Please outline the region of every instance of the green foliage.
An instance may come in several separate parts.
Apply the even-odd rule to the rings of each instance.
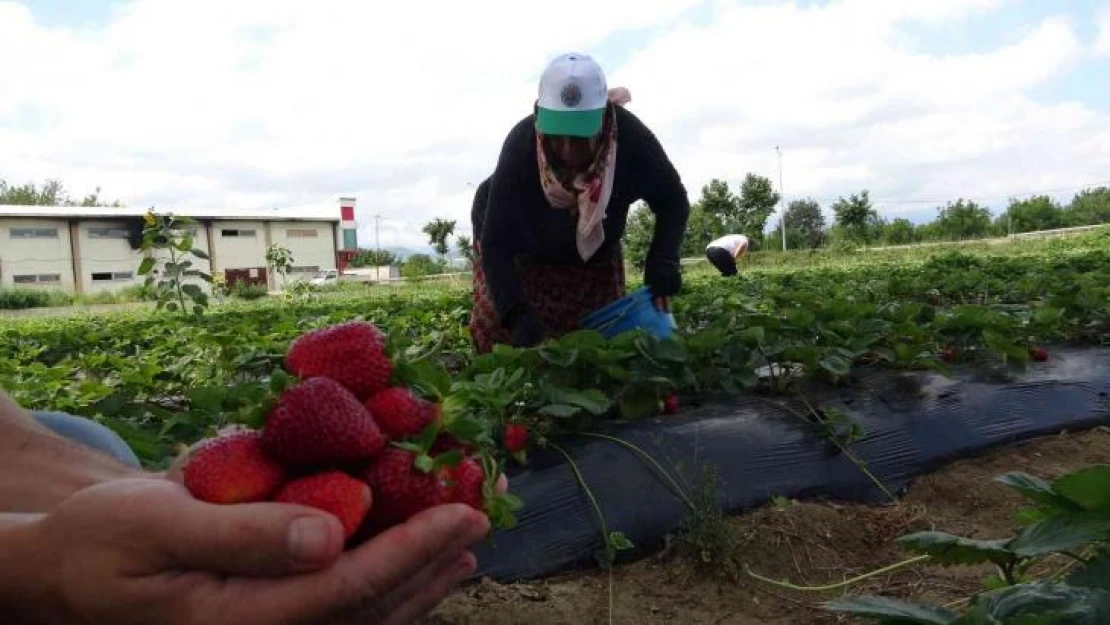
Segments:
[[[59,291],[30,288],[20,288],[0,288],[0,310],[13,310],[52,306],[66,305],[72,302],[73,298],[64,293]]]
[[[1066,210],[1066,218],[1069,225],[1079,226],[1110,223],[1110,187],[1099,187],[1094,189],[1087,189],[1075,195]]]
[[[875,240],[874,226],[878,219],[877,213],[872,206],[868,189],[863,191],[859,194],[852,194],[849,198],[840,197],[832,206],[837,226],[841,228],[848,239],[860,243],[868,243]]]
[[[283,246],[276,244],[270,244],[266,250],[266,259],[268,268],[282,277],[283,284],[285,283],[288,274],[295,262],[291,250]]]
[[[786,210],[787,238],[788,249],[815,248],[824,245],[827,239],[826,220],[817,201],[810,199],[804,199],[791,201]],[[781,220],[776,232],[772,237],[776,241],[781,242]]]
[[[390,266],[398,264],[399,260],[396,255],[388,250],[366,249],[361,249],[357,255],[351,260],[351,266],[358,268],[367,267]]]
[[[139,267],[138,274],[147,276],[144,287],[156,301],[158,310],[165,309],[171,312],[200,315],[209,305],[208,295],[197,282],[210,285],[213,279],[210,274],[193,268],[193,259],[209,260],[208,253],[194,247],[194,236],[183,228],[198,224],[192,218],[158,214],[151,210],[146,213],[141,248],[145,256]],[[158,253],[163,253],[169,258],[163,258],[159,269]],[[156,267],[161,277],[156,279]]]
[[[464,236],[458,236],[456,239],[456,247],[461,257],[465,258],[468,264],[473,265],[475,258],[475,252],[470,237]]]
[[[1067,216],[1063,208],[1047,196],[1034,196],[1023,200],[1012,199],[1009,206],[998,218],[995,230],[999,234],[1011,234],[1067,227]]]
[[[990,211],[972,201],[960,199],[954,203],[950,203],[946,206],[938,209],[938,216],[935,224],[940,237],[947,240],[961,240],[983,238],[991,234],[992,230],[991,215]]]
[[[446,272],[447,267],[443,262],[435,260],[430,256],[426,254],[415,254],[407,258],[401,267],[401,273],[404,278],[417,278]]]
[[[268,294],[268,290],[265,285],[251,284],[240,282],[230,289],[230,294],[234,297],[249,301],[266,297]]]
[[[963,615],[951,611],[882,597],[866,596],[823,603],[827,610],[868,617],[884,624],[920,623],[949,625],[1060,624],[1093,625],[1110,621],[1110,495],[1110,465],[1097,465],[1063,475],[1050,483],[1023,473],[1010,473],[997,479],[1024,496],[1033,505],[1027,516],[1039,519],[1011,539],[982,541],[936,532],[924,532],[904,537],[898,541],[911,550],[929,555],[936,563],[946,566],[992,563],[999,569],[1001,577],[996,587],[972,596]],[[1024,579],[1034,559],[1064,553],[1082,564],[1063,581]],[[1093,550],[1095,555],[1083,557],[1075,550],[1084,548]]]
[[[94,192],[78,200],[70,198],[61,181],[56,179],[48,179],[41,186],[34,183],[26,183],[22,185],[14,186],[0,178],[0,205],[27,205],[48,206],[99,207],[105,206],[116,207],[122,206],[118,200],[110,203],[104,202],[100,197],[101,188],[97,187]]]
[[[429,242],[433,247],[439,256],[441,260],[445,259],[450,249],[447,240],[454,231],[456,224],[455,220],[446,220],[437,218],[424,226],[422,230],[429,238]]]

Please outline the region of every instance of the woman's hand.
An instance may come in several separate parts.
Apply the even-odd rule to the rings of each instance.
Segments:
[[[29,523],[28,571],[8,571],[4,583],[16,599],[14,613],[36,623],[181,623],[283,625],[325,623],[411,623],[429,612],[477,567],[469,548],[484,538],[490,525],[484,515],[462,504],[433,508],[345,553],[339,520],[323,512],[305,507],[272,503],[223,506],[198,502],[180,485],[164,479],[126,479],[90,487],[68,498],[49,514]]]
[[[671,297],[655,297],[653,300],[655,308],[660,312],[667,313],[671,312]]]

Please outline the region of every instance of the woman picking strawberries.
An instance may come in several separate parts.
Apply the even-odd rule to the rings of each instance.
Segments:
[[[625,295],[625,278],[621,241],[631,203],[644,199],[655,214],[655,229],[645,268],[645,282],[650,288],[657,308],[668,311],[671,297],[680,291],[679,251],[689,212],[689,201],[680,177],[652,132],[623,106],[629,99],[626,89],[609,90],[602,70],[588,55],[568,54],[556,58],[542,75],[535,111],[516,125],[505,140],[494,174],[477,189],[472,217],[476,233],[474,299],[470,328],[477,351],[488,353],[497,342],[529,347],[574,330],[583,316]]]

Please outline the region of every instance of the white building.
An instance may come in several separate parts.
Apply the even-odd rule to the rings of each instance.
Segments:
[[[72,293],[92,293],[142,284],[146,277],[137,274],[143,255],[139,248],[147,208],[0,206],[0,287],[54,288]],[[209,273],[224,272],[229,285],[241,282],[266,285],[271,289],[280,288],[280,279],[267,269],[266,250],[273,243],[290,249],[294,260],[290,280],[313,275],[318,271],[343,267],[358,250],[353,221],[354,199],[342,198],[338,208],[240,211],[155,209],[197,219],[194,246],[208,253],[211,261],[195,260],[194,268]]]

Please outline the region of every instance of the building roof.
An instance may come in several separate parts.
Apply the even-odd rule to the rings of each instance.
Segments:
[[[298,208],[237,210],[227,209],[188,208],[176,209],[156,209],[160,212],[171,212],[177,215],[198,219],[239,220],[323,221],[339,223],[341,216],[336,206],[328,205]],[[92,219],[142,217],[149,207],[87,207],[0,205],[0,218],[51,218],[56,219],[87,218]]]

